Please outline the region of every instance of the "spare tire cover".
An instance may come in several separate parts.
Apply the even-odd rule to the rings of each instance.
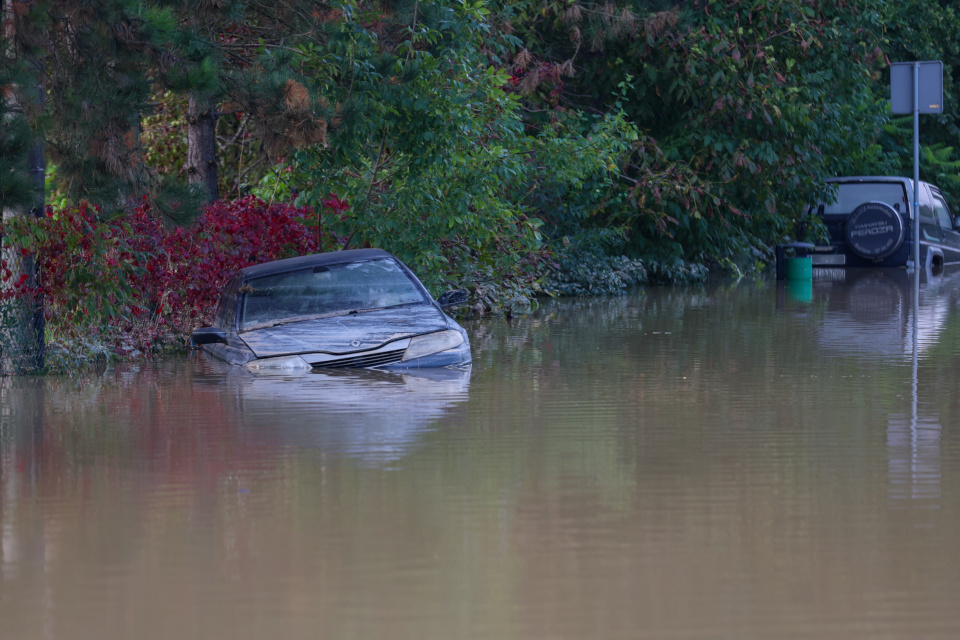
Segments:
[[[900,214],[885,202],[867,202],[857,207],[847,218],[845,229],[846,240],[851,251],[864,258],[878,260],[888,257],[898,250],[904,242],[905,228]]]

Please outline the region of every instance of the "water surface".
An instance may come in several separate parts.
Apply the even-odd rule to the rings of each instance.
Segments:
[[[960,632],[960,484],[958,436],[960,372],[960,273],[933,278],[915,295],[903,271],[824,274],[808,287],[778,287],[771,281],[647,291],[645,295],[554,303],[525,318],[470,321],[475,360],[472,372],[399,375],[374,372],[264,379],[196,357],[117,367],[95,376],[0,380],[0,639],[204,638],[580,639],[589,638],[955,638]]]

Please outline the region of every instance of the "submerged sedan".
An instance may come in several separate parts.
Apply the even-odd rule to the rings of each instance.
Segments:
[[[343,368],[404,369],[434,367],[464,367],[472,362],[468,334],[444,310],[465,302],[468,294],[461,290],[447,292],[435,301],[408,268],[388,252],[375,249],[362,249],[304,256],[257,265],[240,270],[226,285],[216,313],[214,325],[193,331],[192,342],[214,357],[260,372],[304,371]]]

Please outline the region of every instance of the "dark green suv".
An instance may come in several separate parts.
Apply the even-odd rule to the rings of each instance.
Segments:
[[[822,263],[852,266],[905,266],[912,258],[913,223],[916,218],[911,202],[914,194],[912,178],[865,176],[834,178],[826,181],[835,188],[831,202],[820,202],[811,212],[822,220],[829,232],[830,247],[817,247],[817,255],[829,255]],[[932,267],[960,262],[960,226],[950,210],[940,190],[932,184],[920,181],[919,200],[921,264]]]

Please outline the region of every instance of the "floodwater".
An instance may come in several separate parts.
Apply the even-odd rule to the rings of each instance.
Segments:
[[[261,379],[196,357],[119,367],[89,377],[0,380],[0,639],[171,639],[585,639],[954,638],[960,635],[960,273],[931,278],[916,293],[902,271],[824,273],[810,286],[783,287],[767,281],[648,291],[645,295],[553,303],[527,318],[469,321],[476,361],[471,373],[398,376],[372,373]]]

